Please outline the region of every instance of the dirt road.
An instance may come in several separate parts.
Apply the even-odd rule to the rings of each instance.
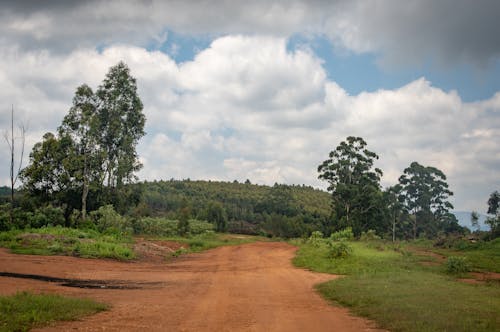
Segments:
[[[373,331],[375,325],[363,319],[350,316],[346,309],[331,306],[312,290],[314,284],[331,279],[331,275],[319,274],[295,268],[290,264],[296,248],[283,243],[255,243],[238,246],[223,247],[198,254],[187,255],[171,263],[148,263],[142,262],[124,263],[107,260],[95,260],[70,257],[14,255],[0,248],[0,272],[41,275],[69,279],[96,281],[95,288],[79,288],[63,286],[57,280],[47,281],[0,276],[0,293],[9,294],[21,290],[31,290],[91,298],[112,304],[112,309],[86,318],[81,321],[58,323],[44,331],[200,331]],[[126,289],[111,289],[113,285]]]

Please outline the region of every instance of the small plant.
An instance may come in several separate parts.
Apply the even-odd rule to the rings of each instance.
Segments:
[[[329,245],[329,256],[332,258],[343,258],[347,257],[351,254],[353,250],[351,246],[347,243],[343,241],[335,242],[331,242],[330,240]]]
[[[470,271],[470,267],[465,257],[451,256],[447,258],[446,267],[446,272],[452,274],[461,274],[466,273]]]
[[[308,244],[309,243],[316,247],[320,246],[323,241],[323,233],[319,231],[313,231],[311,235],[308,240]]]

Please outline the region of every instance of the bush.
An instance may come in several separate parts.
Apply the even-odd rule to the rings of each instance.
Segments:
[[[58,207],[54,207],[48,204],[47,206],[39,208],[28,218],[28,222],[32,228],[40,228],[46,226],[64,226],[65,220],[64,213],[62,209]]]
[[[350,245],[343,241],[338,242],[334,242],[330,241],[329,244],[329,256],[332,258],[344,258],[348,256],[352,253],[353,249]]]
[[[446,272],[452,274],[461,274],[466,273],[470,271],[470,267],[465,257],[450,256],[447,260],[446,265]]]
[[[317,247],[321,245],[324,241],[323,240],[323,233],[319,231],[315,231],[311,233],[311,235],[308,240],[308,243],[312,244],[312,245]]]
[[[102,206],[96,211],[91,212],[90,216],[94,223],[98,231],[102,232],[113,233],[118,232],[127,233],[131,233],[132,229],[130,222],[115,211],[112,205],[105,205],[107,206]]]
[[[377,235],[375,230],[371,230],[371,229],[365,232],[362,232],[360,239],[362,241],[369,241],[380,240],[381,238]]]
[[[348,241],[353,239],[354,237],[351,226],[344,229],[333,233],[332,233],[330,237],[330,240],[335,241]]]

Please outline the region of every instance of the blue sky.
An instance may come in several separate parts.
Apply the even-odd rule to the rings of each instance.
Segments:
[[[233,1],[88,1],[74,2],[46,1],[3,2],[0,6],[0,98],[6,102],[0,109],[0,127],[8,128],[11,104],[16,108],[16,122],[28,123],[27,152],[48,131],[55,131],[69,108],[76,87],[85,83],[97,89],[108,69],[119,61],[125,61],[136,78],[146,117],[146,135],[137,147],[143,168],[137,175],[143,180],[179,178],[250,181],[263,184],[285,183],[310,185],[324,189],[327,185],[317,179],[317,167],[340,142],[350,135],[362,136],[380,157],[378,165],[384,172],[382,186],[394,185],[404,169],[413,161],[440,168],[447,175],[456,209],[484,212],[489,193],[500,188],[500,148],[500,27],[498,22],[499,2],[486,0],[394,1]],[[8,167],[0,168],[0,184],[8,184]],[[6,149],[1,148],[0,160],[8,160]]]

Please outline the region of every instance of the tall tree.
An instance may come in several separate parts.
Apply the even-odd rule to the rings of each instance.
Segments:
[[[388,188],[384,191],[385,202],[387,206],[392,225],[391,229],[392,235],[392,241],[395,242],[396,236],[396,225],[402,214],[404,210],[404,208],[401,197],[401,193],[402,189],[401,185],[397,184]]]
[[[329,183],[328,191],[332,193],[332,201],[336,214],[337,229],[347,227],[351,227],[356,235],[367,229],[368,225],[371,221],[370,214],[380,207],[381,194],[380,189],[380,179],[382,175],[382,171],[378,168],[374,168],[374,161],[379,158],[377,154],[366,149],[367,143],[360,137],[349,136],[346,140],[340,143],[335,150],[331,151],[328,159],[318,166],[319,178]]]
[[[143,167],[138,160],[136,149],[139,140],[144,134],[145,117],[142,112],[143,106],[137,92],[136,79],[131,76],[128,66],[122,62],[110,68],[102,84],[97,90],[99,122],[100,143],[106,155],[105,166],[108,187],[118,187],[134,179],[134,172]]]
[[[72,141],[73,145],[72,156],[74,157],[70,162],[74,179],[81,185],[81,215],[83,220],[86,220],[87,204],[87,198],[89,191],[90,185],[102,182],[104,173],[102,170],[102,155],[98,141],[98,132],[97,101],[91,88],[88,85],[84,84],[77,88],[73,101],[73,105],[66,116],[65,116],[59,129],[59,135]]]
[[[490,226],[492,236],[494,237],[499,235],[500,231],[500,194],[498,191],[494,191],[490,196],[488,200],[488,208],[487,213],[493,216],[487,218],[485,222]]]
[[[413,237],[416,238],[419,232],[419,226],[426,227],[426,230],[431,233],[436,232],[437,221],[448,220],[448,211],[454,207],[447,199],[454,194],[448,188],[445,174],[437,168],[429,166],[423,166],[416,162],[412,162],[409,167],[404,170],[404,174],[399,178],[399,182],[402,187],[402,197],[405,203],[405,207],[414,215],[413,222]]]
[[[30,156],[30,165],[23,170],[23,182],[30,193],[42,196],[46,201],[56,200],[60,203],[64,201],[66,205],[66,212],[71,213],[73,209],[81,209],[83,218],[85,218],[88,204],[88,196],[94,188],[95,196],[100,196],[101,201],[113,202],[118,210],[125,212],[129,205],[125,201],[139,198],[123,185],[135,178],[134,172],[140,168],[135,147],[144,133],[145,116],[142,112],[143,106],[137,94],[136,80],[131,77],[127,66],[121,62],[110,70],[96,94],[85,84],[77,88],[73,101],[73,104],[58,130],[58,136],[51,133],[44,134],[43,141],[35,145]],[[114,194],[113,199],[102,199],[103,193],[107,193],[110,188]],[[75,202],[75,192],[81,197]],[[107,180],[108,188],[104,187]]]

